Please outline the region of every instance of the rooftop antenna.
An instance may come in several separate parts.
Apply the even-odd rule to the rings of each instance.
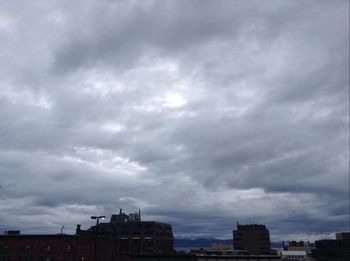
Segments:
[[[63,234],[64,225],[62,225],[60,232],[60,234]]]

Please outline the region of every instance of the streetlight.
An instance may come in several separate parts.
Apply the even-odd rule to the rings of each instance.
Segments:
[[[94,261],[97,261],[97,238],[98,232],[99,220],[102,219],[102,220],[106,218],[105,216],[91,216],[91,219],[95,220],[96,218],[96,227],[95,232],[94,249]]]

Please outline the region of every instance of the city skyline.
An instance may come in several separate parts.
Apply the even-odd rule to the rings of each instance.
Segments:
[[[331,239],[335,232],[349,231],[349,2],[345,0],[333,1],[312,0],[306,1],[169,1],[90,1],[36,1],[29,3],[18,1],[1,1],[0,6],[0,159],[0,233],[10,229],[19,229],[25,233],[58,233],[64,224],[66,234],[73,233],[77,224],[90,228],[92,215],[112,215],[122,208],[129,213],[141,208],[143,219],[171,223],[175,237],[204,237],[231,238],[234,224],[266,224],[271,234],[271,241]]]

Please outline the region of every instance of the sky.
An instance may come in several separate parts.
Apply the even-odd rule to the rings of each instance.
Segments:
[[[123,208],[126,213],[142,210],[142,219],[170,223],[176,237],[206,237],[231,238],[236,224],[265,223],[273,240],[311,240],[334,237],[335,232],[349,230],[349,0],[324,1],[320,0],[219,1],[200,0],[131,1],[93,0],[81,1],[0,1],[0,233],[13,229],[28,233],[59,233],[63,224],[65,233],[74,233],[77,223],[86,229],[93,225],[92,215],[105,215],[109,217]]]

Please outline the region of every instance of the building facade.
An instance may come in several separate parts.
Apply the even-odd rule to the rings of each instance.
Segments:
[[[312,250],[315,249],[315,243],[312,243],[308,241],[284,241],[283,244],[283,250],[288,251],[306,251],[307,256],[311,256],[312,254]]]
[[[113,215],[108,223],[100,223],[97,229],[95,225],[87,231],[92,232],[97,230],[100,235],[112,235],[113,237],[118,239],[119,244],[118,249],[118,253],[125,254],[141,254],[139,253],[148,254],[169,254],[173,253],[173,243],[174,239],[172,229],[170,225],[165,223],[150,221],[141,221],[141,216],[140,212],[127,215],[120,209],[120,213]]]
[[[312,255],[316,260],[321,261],[341,261],[350,260],[350,232],[346,232],[342,233],[337,233],[336,235],[336,239],[328,239],[315,241],[316,248],[312,250]]]
[[[305,261],[310,260],[307,256],[307,254],[305,250],[283,250],[281,254],[281,260],[286,261]]]
[[[241,225],[237,224],[237,229],[233,231],[233,246],[235,250],[246,251],[250,254],[255,255],[270,255],[271,251],[270,235],[268,230],[265,225],[254,224],[250,225]]]
[[[77,244],[76,236],[68,235],[5,235],[0,237],[0,260],[3,261],[17,260],[22,261],[43,260],[43,261],[56,259],[54,260],[67,260],[65,261],[75,260],[77,253]]]
[[[106,261],[123,260],[124,255],[138,254],[143,255],[147,254],[152,255],[158,255],[173,254],[173,236],[171,226],[164,223],[149,221],[142,222],[141,219],[131,216],[130,220],[125,220],[119,223],[117,216],[130,216],[123,213],[117,215],[113,215],[110,223],[102,223],[87,230],[82,230],[80,225],[77,226],[75,235],[55,234],[57,235],[22,235],[18,233],[3,235],[0,236],[0,261],[9,261],[13,260],[20,261],[51,261],[96,260]]]

